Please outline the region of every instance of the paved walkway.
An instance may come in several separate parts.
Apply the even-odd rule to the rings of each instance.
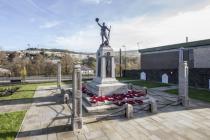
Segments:
[[[24,103],[24,99],[12,99],[14,100],[10,100],[4,101],[5,100],[0,100],[0,113],[12,112],[25,110],[29,109],[30,106],[32,101],[28,102],[29,103]]]
[[[61,94],[56,94],[53,87],[51,91],[47,90],[45,91],[42,89],[47,89],[47,87],[41,87],[36,91],[35,96],[36,100],[28,111],[25,118],[23,122],[23,126],[18,136],[17,140],[84,140],[127,140],[172,140],[210,140],[210,105],[206,103],[199,104],[200,102],[193,101],[193,106],[189,109],[179,106],[166,106],[163,108],[161,108],[157,114],[153,114],[146,112],[140,112],[137,114],[135,114],[135,118],[128,120],[123,117],[118,117],[111,120],[106,120],[94,123],[85,124],[81,133],[73,134],[70,130],[69,126],[70,122],[69,118],[70,114],[69,107],[61,103],[62,99]],[[166,93],[157,92],[157,96],[159,101],[164,101],[164,99],[161,100],[161,96]],[[174,95],[170,98],[173,99]]]
[[[175,86],[169,86],[161,87],[149,88],[153,90],[164,91],[168,90],[177,89],[178,87],[174,85]]]
[[[16,140],[57,140],[59,137],[63,139],[67,136],[60,136],[62,132],[65,132],[70,130],[70,108],[66,105],[62,104],[63,100],[63,95],[59,94],[57,94],[55,86],[53,87],[49,87],[44,86],[46,87],[39,87],[35,93],[34,98],[34,102],[31,106],[29,110],[27,112],[23,122],[22,127],[20,131],[17,136]]]

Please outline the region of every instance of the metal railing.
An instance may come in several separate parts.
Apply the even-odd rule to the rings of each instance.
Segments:
[[[30,82],[28,83],[33,82],[31,83],[36,82],[55,81],[57,80],[57,76],[56,75],[52,76],[48,76],[40,75],[38,76],[29,76],[25,77],[25,81],[24,79],[25,82]],[[13,80],[22,80],[22,78],[20,77],[0,77],[0,84],[5,83],[10,83],[12,79]],[[72,80],[72,76],[70,75],[62,75],[62,81]],[[83,79],[90,79],[94,77],[95,76],[89,75],[85,75],[87,76],[83,76]]]

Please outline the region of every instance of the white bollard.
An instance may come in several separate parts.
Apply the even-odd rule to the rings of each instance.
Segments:
[[[65,104],[69,104],[70,98],[69,99],[69,94],[65,93],[64,96],[64,102]]]
[[[134,114],[133,116],[133,106],[130,104],[127,103],[123,106],[125,106],[125,115],[127,119],[129,119],[133,118]]]
[[[153,113],[157,113],[158,112],[156,99],[155,99],[152,97],[150,97],[149,101],[150,107],[150,111]]]

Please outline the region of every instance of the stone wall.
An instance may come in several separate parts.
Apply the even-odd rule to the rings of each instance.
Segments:
[[[195,69],[190,69],[189,72],[189,85],[194,87],[209,88],[210,71],[210,68],[193,68]]]
[[[210,68],[210,48],[196,48],[193,50],[194,56],[194,67],[197,68]]]
[[[154,70],[150,70],[146,69],[148,70],[127,70],[125,71],[123,76],[126,77],[128,77],[136,79],[140,79],[140,74],[141,72],[145,72],[146,74],[146,78],[148,81],[152,81],[161,82],[162,80],[162,76],[163,74],[167,74],[168,76],[168,82],[171,83],[177,84],[178,82],[178,69],[168,69]],[[210,68],[193,68],[189,69],[189,85],[194,87],[205,88],[209,88],[210,70]]]

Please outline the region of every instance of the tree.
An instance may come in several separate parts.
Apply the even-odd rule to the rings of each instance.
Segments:
[[[93,69],[95,69],[96,65],[96,59],[93,57],[89,57],[86,59],[82,60],[82,65],[85,65]]]
[[[65,54],[61,59],[62,70],[62,74],[66,75],[71,74],[72,74],[73,66],[74,61],[75,61],[77,60],[73,59],[74,58],[69,55]]]
[[[8,59],[11,63],[17,56],[16,52],[13,52],[8,55]]]
[[[0,49],[0,65],[3,65],[6,58],[6,55],[4,51],[2,51],[1,47]]]
[[[47,62],[45,63],[45,67],[44,71],[46,76],[50,76],[58,74],[57,73],[57,64],[55,64],[51,62]]]
[[[21,77],[24,81],[27,75],[26,67],[25,66],[23,67],[22,68],[20,72]]]

